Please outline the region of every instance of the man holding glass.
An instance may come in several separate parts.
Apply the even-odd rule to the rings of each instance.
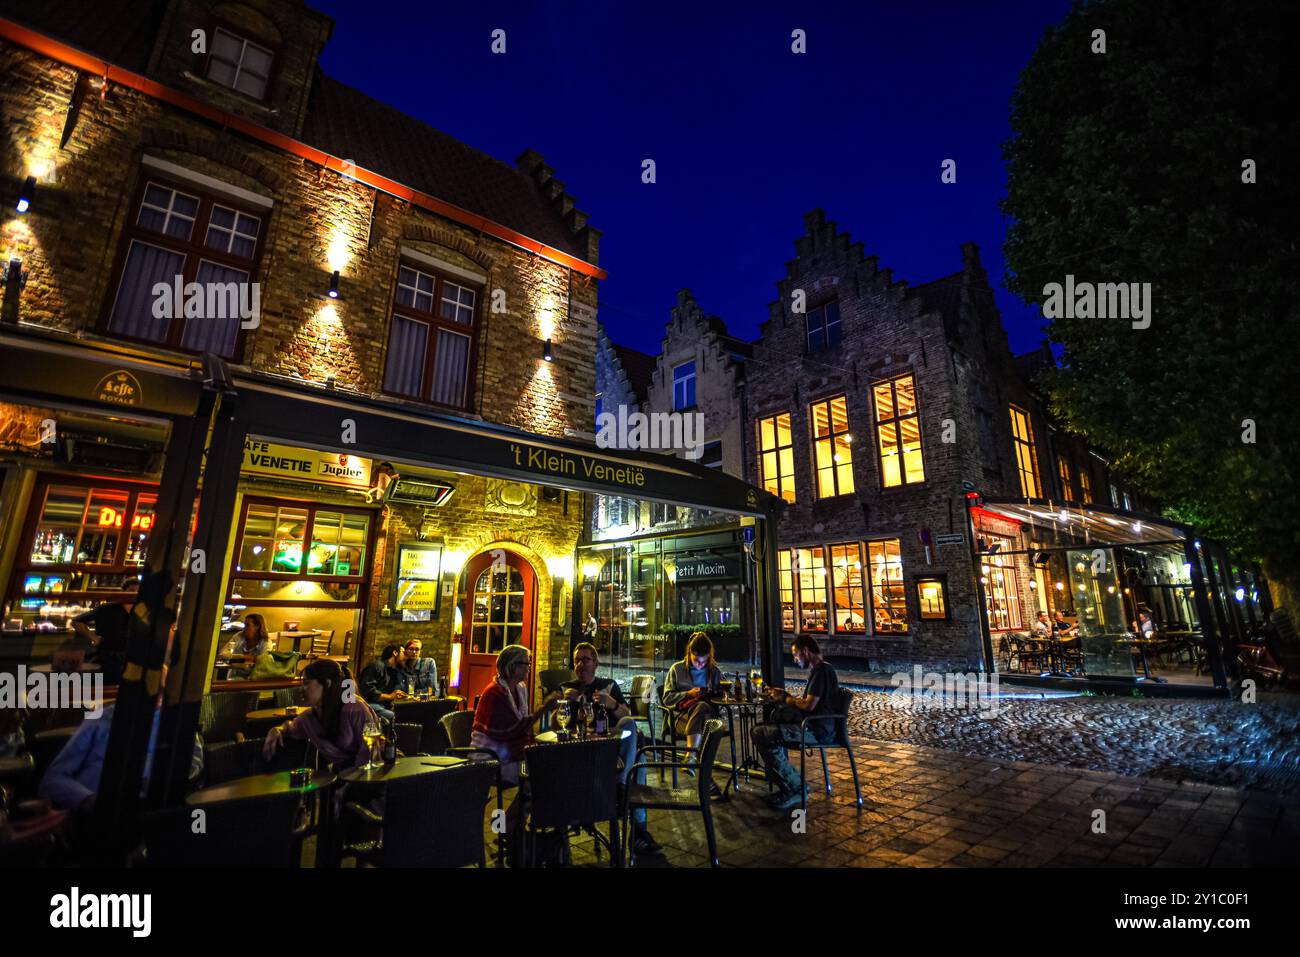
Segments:
[[[438,673],[435,659],[431,657],[421,657],[422,643],[419,638],[412,638],[405,644],[404,657],[399,673],[403,689],[409,694],[414,696],[426,692],[436,696],[439,690]]]
[[[620,740],[620,758],[622,762],[622,784],[626,788],[630,770],[636,762],[639,734],[636,722],[618,684],[614,679],[597,677],[599,661],[597,648],[591,642],[581,642],[573,649],[573,665],[577,678],[563,685],[565,702],[573,715],[586,704],[604,708],[608,719],[608,727]],[[651,836],[646,826],[646,811],[638,808],[635,812],[632,840],[634,853],[639,856],[653,855],[661,852],[662,848]],[[645,773],[643,768],[637,772],[636,784],[644,784]]]

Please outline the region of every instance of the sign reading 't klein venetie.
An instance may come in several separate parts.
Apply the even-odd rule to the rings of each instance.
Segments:
[[[327,452],[281,445],[253,439],[245,439],[242,473],[293,479],[321,484],[363,489],[369,486],[372,463],[370,459],[345,453]]]

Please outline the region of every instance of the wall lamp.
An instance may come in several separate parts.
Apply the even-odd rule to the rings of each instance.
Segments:
[[[28,176],[24,183],[16,204],[15,208],[18,214],[25,214],[29,209],[35,193],[36,185],[36,180],[35,176]]]
[[[545,340],[542,357],[545,361],[549,362],[553,361],[552,343],[550,338]]]
[[[332,299],[339,299],[339,290],[340,270],[334,270],[331,276],[327,296]]]

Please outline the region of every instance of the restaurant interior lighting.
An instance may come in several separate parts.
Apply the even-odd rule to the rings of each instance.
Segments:
[[[340,271],[336,269],[332,272],[328,292],[329,299],[339,299],[339,287]]]
[[[553,361],[552,344],[551,339],[545,339],[542,357],[545,361],[549,362]]]
[[[24,183],[16,204],[15,208],[18,214],[24,214],[29,210],[34,196],[36,184],[36,180],[35,176],[28,176]]]
[[[1064,584],[1060,581],[1056,581],[1055,586],[1056,590],[1060,591],[1064,591]]]

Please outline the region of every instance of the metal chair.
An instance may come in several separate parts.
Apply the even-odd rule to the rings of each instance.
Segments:
[[[470,748],[474,715],[473,711],[456,711],[442,716],[439,722],[448,743],[448,750]]]
[[[199,727],[207,743],[235,740],[235,734],[245,731],[247,713],[256,709],[259,696],[258,692],[207,693],[203,698],[200,706]]]
[[[499,766],[494,762],[473,762],[394,780],[385,786],[383,815],[379,815],[368,808],[354,803],[344,804],[346,810],[383,829],[380,840],[345,846],[343,853],[380,867],[462,867],[470,865],[486,866],[483,832],[484,810],[492,783],[499,778]]]
[[[423,729],[420,724],[410,723],[394,723],[393,728],[396,739],[396,748],[405,756],[414,756],[422,753],[421,748]]]
[[[631,680],[627,697],[632,716],[639,725],[646,724],[649,739],[655,740],[654,716],[656,711],[655,700],[657,689],[655,678],[651,675],[636,675]]]
[[[706,722],[701,748],[697,749],[672,745],[650,745],[639,748],[636,762],[631,770],[628,781],[634,781],[637,769],[674,769],[674,784],[671,788],[629,783],[623,809],[623,829],[625,836],[630,834],[632,815],[635,810],[695,811],[701,814],[705,829],[711,867],[720,867],[712,815],[711,786],[713,782],[712,773],[719,745],[729,736],[725,723],[718,718]],[[688,768],[686,761],[640,761],[642,754],[698,753],[698,775],[693,787],[676,788],[676,770]],[[625,841],[631,863],[635,864],[635,854],[629,842]]]
[[[800,723],[800,742],[784,744],[787,750],[798,748],[800,754],[801,808],[806,811],[807,803],[806,755],[809,750],[817,750],[821,758],[826,793],[830,793],[832,788],[825,751],[832,749],[842,749],[847,752],[855,788],[857,806],[861,808],[863,804],[856,765],[847,729],[847,719],[854,693],[844,687],[838,687],[831,703],[833,714],[805,716]],[[809,722],[822,723],[833,720],[833,736],[828,742],[820,742],[810,735]]]
[[[151,867],[176,868],[180,867],[287,868],[299,866],[299,830],[295,827],[303,800],[301,794],[289,792],[260,797],[227,801],[197,807],[183,804],[146,815],[142,820],[145,843],[145,865]],[[203,810],[204,831],[196,834],[193,830],[194,811]]]
[[[607,821],[609,825],[610,866],[621,864],[618,787],[618,759],[621,743],[615,738],[531,746],[525,749],[529,797],[526,826],[525,860],[529,866],[535,864],[537,836],[540,831],[559,831],[565,835],[565,856],[568,861],[567,834],[574,825],[593,830],[597,822]]]

